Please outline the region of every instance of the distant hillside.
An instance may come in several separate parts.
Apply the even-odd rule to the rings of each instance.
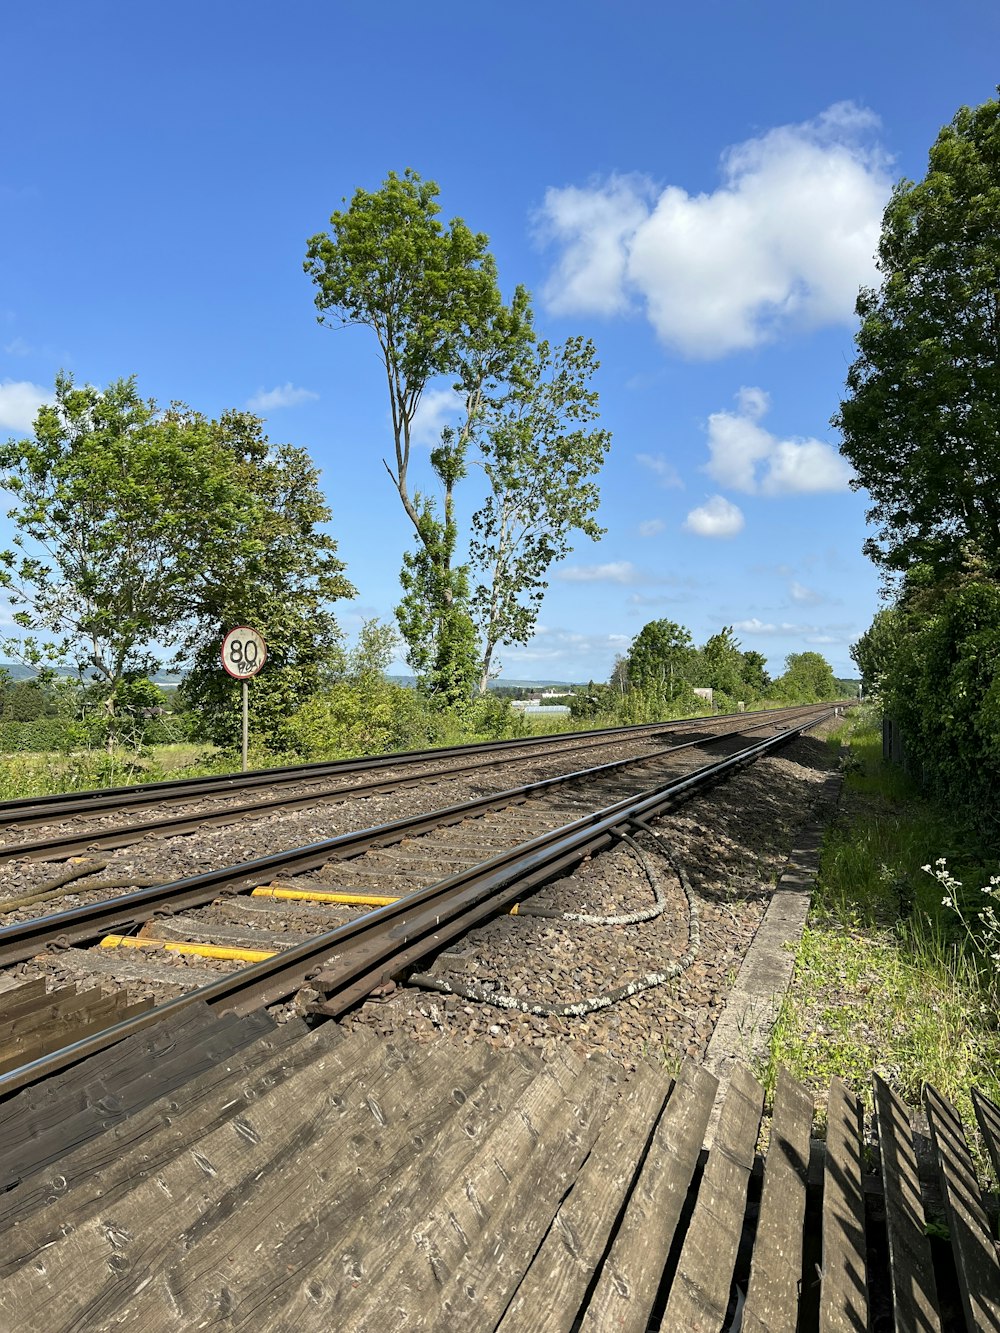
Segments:
[[[18,663],[0,662],[0,671],[6,671],[12,680],[33,679],[38,673],[32,668]],[[160,671],[150,678],[159,685],[170,685],[177,686],[184,676]],[[68,668],[63,668],[62,674],[67,676],[74,675]]]
[[[37,673],[31,668],[18,663],[0,663],[0,671],[6,672],[12,680],[32,679]]]
[[[556,680],[548,679],[542,680],[502,678],[489,681],[489,689],[494,690],[516,690],[527,691],[558,688],[569,691],[574,688],[574,684],[563,680]],[[387,675],[389,680],[407,687],[415,687],[416,679],[413,675],[397,674]],[[578,686],[587,682],[576,682]]]

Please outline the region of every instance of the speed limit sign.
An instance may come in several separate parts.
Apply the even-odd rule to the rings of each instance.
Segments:
[[[223,641],[221,652],[222,666],[232,677],[245,680],[257,674],[263,665],[266,658],[266,645],[262,636],[254,629],[244,626],[239,626],[228,632]]]

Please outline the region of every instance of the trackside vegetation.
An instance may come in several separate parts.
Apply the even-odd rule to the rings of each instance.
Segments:
[[[1000,101],[993,99],[974,109],[962,108],[936,138],[922,182],[900,181],[885,212],[878,258],[882,283],[859,294],[858,355],[848,374],[847,392],[835,422],[843,434],[842,450],[874,504],[868,514],[876,528],[865,549],[884,573],[887,604],[853,649],[867,689],[878,694],[904,737],[907,769],[923,789],[975,816],[985,830],[1000,831],[996,778],[1000,759],[1000,228]]]
[[[845,742],[845,783],[838,820],[826,833],[811,914],[797,951],[794,977],[773,1034],[767,1080],[771,1088],[781,1065],[823,1097],[833,1074],[845,1077],[870,1108],[870,1070],[875,1069],[913,1105],[918,1105],[923,1081],[931,1082],[953,1101],[967,1125],[975,1124],[968,1090],[976,1085],[995,1101],[1000,1095],[1000,941],[996,927],[996,863],[994,853],[969,821],[922,792],[899,767],[884,763],[878,709],[871,706],[856,711],[829,741],[836,747]]]
[[[971,1126],[970,1086],[977,1085],[995,1100],[1000,1094],[1000,802],[1000,303],[1000,100],[961,109],[932,145],[925,179],[899,182],[885,211],[878,255],[881,283],[858,296],[857,354],[835,424],[843,434],[842,450],[873,502],[867,552],[883,573],[886,604],[851,650],[871,703],[848,726],[849,760],[841,819],[826,837],[812,915],[797,954],[795,977],[772,1039],[771,1073],[782,1063],[818,1089],[833,1073],[845,1076],[867,1097],[867,1070],[875,1067],[914,1104],[925,1079],[946,1092]],[[902,738],[902,765],[883,763],[880,725],[884,714]]]

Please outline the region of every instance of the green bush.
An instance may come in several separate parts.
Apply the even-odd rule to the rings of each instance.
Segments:
[[[0,751],[11,753],[59,751],[65,752],[82,743],[83,729],[81,724],[57,717],[48,717],[22,722],[0,721]]]
[[[904,736],[908,767],[924,788],[954,806],[962,806],[996,823],[995,775],[1000,765],[1000,588],[989,582],[972,582],[937,594],[930,609],[909,609],[883,684],[886,713],[897,721]]]
[[[388,753],[396,750],[421,748],[438,743],[444,738],[447,719],[428,705],[416,691],[387,680],[379,674],[373,673],[360,679],[340,680],[312,696],[287,723],[295,753],[306,759],[337,758]]]

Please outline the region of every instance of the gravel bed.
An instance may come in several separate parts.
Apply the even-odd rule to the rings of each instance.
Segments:
[[[795,829],[809,809],[809,786],[823,776],[831,761],[825,746],[808,737],[659,823],[689,878],[700,904],[701,952],[680,978],[588,1016],[573,1019],[522,1014],[427,992],[398,992],[389,1005],[367,1004],[351,1022],[371,1022],[395,1032],[400,1023],[420,1041],[446,1031],[504,1046],[568,1041],[608,1052],[628,1063],[644,1056],[665,1059],[704,1051],[731,979],[754,932]],[[538,917],[502,918],[470,937],[464,959],[440,961],[439,972],[527,1001],[553,1004],[594,996],[678,962],[688,949],[688,901],[674,870],[648,832],[637,834],[667,905],[655,922],[612,928]],[[563,822],[705,763],[705,752],[693,749],[548,795],[314,872],[294,883],[405,892]],[[475,774],[474,781],[440,783],[331,807],[316,807],[99,854],[108,863],[94,879],[120,878],[124,891],[139,878],[161,882],[319,840],[346,827],[368,827],[514,786],[507,766]],[[73,949],[21,966],[20,979],[45,974],[53,985],[97,974],[127,983],[131,998],[166,999],[244,964],[192,955]],[[154,922],[146,934],[209,939],[212,928],[260,947],[287,944],[347,922],[365,909],[287,902],[226,896],[190,919],[161,930]],[[633,852],[621,847],[544,890],[532,900],[552,912],[619,913],[645,910],[652,902],[651,884]],[[6,897],[29,891],[66,869],[64,864],[20,862],[7,867]],[[6,914],[7,923],[115,895],[85,892],[86,879],[69,894]],[[517,781],[532,780],[522,767]],[[86,958],[97,959],[88,975]]]
[[[638,830],[636,840],[652,867],[666,904],[663,915],[643,924],[607,927],[529,916],[499,917],[423,969],[437,977],[530,1003],[559,1004],[594,998],[681,961],[690,946],[688,901],[663,846],[687,876],[697,907],[701,948],[679,977],[578,1018],[529,1014],[409,986],[397,987],[387,998],[370,1001],[343,1020],[346,1027],[371,1026],[384,1035],[406,1033],[421,1043],[445,1037],[467,1043],[485,1041],[497,1047],[569,1045],[576,1050],[608,1053],[630,1070],[643,1058],[673,1066],[686,1056],[701,1058],[799,830],[830,813],[822,783],[837,761],[818,730],[655,822],[660,839]],[[622,846],[584,864],[574,874],[545,887],[532,901],[552,910],[594,914],[628,913],[652,905],[652,889],[632,851]]]
[[[234,818],[268,818],[267,810],[254,815],[253,804],[262,804],[279,794],[283,800],[313,800],[317,802],[351,800],[351,789],[373,782],[410,781],[475,782],[476,773],[449,775],[449,771],[477,761],[474,755],[360,772],[294,781],[280,780],[273,789],[263,786],[244,791],[223,791],[184,801],[166,794],[161,800],[121,810],[71,816],[63,820],[21,828],[15,825],[0,831],[0,849],[8,856],[20,846],[64,835],[83,835],[93,830],[94,836],[126,826],[171,818],[210,818],[232,812]],[[488,761],[483,770],[502,784],[496,790],[548,774],[658,751],[668,743],[660,736],[646,735],[612,741],[607,739],[559,745],[557,737],[547,754],[529,746],[506,751]],[[678,741],[714,730],[710,719],[706,727],[678,732]],[[503,778],[502,774],[522,771],[530,776]]]
[[[107,863],[94,878],[106,883],[117,876],[123,894],[143,880],[164,883],[334,837],[345,832],[372,827],[496,793],[564,772],[566,763],[556,754],[521,765],[495,765],[463,778],[439,780],[416,787],[292,811],[278,811],[178,836],[148,839],[117,850],[93,851],[85,855]],[[51,862],[20,860],[0,866],[0,911],[4,900],[34,892],[64,870],[69,861]],[[5,925],[115,896],[115,889],[88,892],[84,878],[58,898],[13,909],[5,918]],[[602,762],[643,756],[650,747],[636,744],[604,746]],[[674,770],[685,771],[705,761],[701,750],[690,750],[665,760]],[[568,819],[579,813],[577,800],[556,793],[548,798],[556,810],[566,810]],[[660,770],[665,761],[654,754],[637,772]],[[724,744],[726,749],[741,744],[736,741]]]

